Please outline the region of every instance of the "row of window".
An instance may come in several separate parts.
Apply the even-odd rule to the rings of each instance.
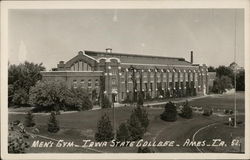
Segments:
[[[90,78],[86,83],[85,81],[86,80],[81,80],[80,83],[78,84],[77,80],[73,80],[73,85],[72,83],[73,87],[73,88],[77,88],[78,86],[79,85],[80,85],[81,88],[85,88],[85,82],[86,84],[87,83],[87,87],[90,88],[92,88],[92,83],[93,83],[94,83],[95,87],[98,87],[99,85],[99,80],[97,79],[93,82],[92,82],[92,81]]]
[[[92,67],[88,64],[82,61],[78,61],[80,62],[75,63],[71,66],[71,70],[74,71],[91,71],[92,69]]]
[[[180,76],[180,81],[183,82],[184,80],[184,76],[185,78],[185,81],[188,81],[188,74],[183,75],[183,73],[181,73]],[[132,83],[132,73],[128,73],[128,83]],[[143,74],[143,82],[147,82],[148,80],[148,76],[147,74]],[[154,82],[154,73],[150,73],[150,82]],[[125,76],[123,73],[121,77],[120,80],[121,78],[121,83],[125,83]],[[169,82],[172,82],[172,78],[173,74],[171,73],[170,72],[168,78]],[[163,74],[163,82],[167,82],[167,75],[165,74]],[[160,74],[157,74],[157,82],[161,82],[161,78]],[[174,81],[178,81],[178,74],[175,74],[174,77]],[[198,81],[198,75],[199,74],[195,73],[195,81]],[[139,76],[140,78],[139,74],[134,77],[136,77],[136,81],[139,82]],[[190,78],[192,81],[193,77],[193,74],[190,74]]]

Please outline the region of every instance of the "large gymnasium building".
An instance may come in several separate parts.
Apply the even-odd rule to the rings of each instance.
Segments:
[[[128,54],[120,53],[113,53],[109,47],[106,52],[88,51],[81,51],[73,58],[66,62],[60,61],[56,68],[52,69],[52,71],[48,71],[42,72],[43,78],[44,80],[65,81],[69,88],[83,88],[87,90],[94,101],[97,101],[103,95],[107,96],[114,102],[136,101],[140,93],[145,99],[150,99],[191,96],[208,94],[208,89],[209,75],[206,65],[201,65],[193,64],[193,53],[191,50],[191,58],[190,62],[185,60],[184,58],[164,57],[165,56],[147,55]]]

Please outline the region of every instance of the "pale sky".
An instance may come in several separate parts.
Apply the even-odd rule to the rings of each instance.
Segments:
[[[156,9],[121,9],[117,10],[113,9],[100,9],[56,10],[9,10],[9,62],[17,64],[25,60],[37,63],[42,62],[48,71],[61,60],[66,61],[77,55],[78,51],[82,50],[105,51],[105,48],[111,47],[114,52],[123,53],[144,54],[173,57],[182,57],[189,61],[190,59],[190,51],[194,50],[194,63],[212,65],[212,66],[227,65],[234,61],[234,51],[236,46],[236,61],[240,66],[244,66],[244,11],[239,9]]]

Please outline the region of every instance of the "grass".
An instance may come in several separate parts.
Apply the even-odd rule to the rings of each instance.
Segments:
[[[68,141],[73,141],[77,144],[82,144],[82,139],[89,139],[94,140],[94,135],[96,131],[97,123],[103,113],[107,113],[112,121],[112,109],[108,109],[85,111],[67,114],[57,115],[57,116],[61,129],[58,133],[49,133],[47,130],[48,115],[35,115],[36,127],[40,130],[39,134],[45,136],[57,139],[62,139]],[[191,138],[195,131],[204,126],[216,122],[224,122],[227,117],[219,117],[215,116],[207,117],[195,113],[192,119],[184,119],[179,116],[177,122],[167,122],[160,120],[159,115],[163,112],[164,108],[158,107],[160,108],[146,108],[148,112],[150,123],[148,130],[145,134],[143,140],[154,140],[159,141],[172,140],[181,145],[187,138]],[[199,106],[206,107],[213,106],[216,108],[224,108],[231,109],[233,106],[233,99],[232,95],[222,95],[218,97],[213,96],[200,99],[196,99],[189,102],[192,106]],[[75,153],[78,152],[83,153],[88,152],[92,153],[92,151],[79,148],[55,148],[31,148],[28,152],[32,153],[49,152]],[[121,107],[119,108],[115,108],[115,117],[116,127],[117,129],[120,123],[127,121],[134,107]],[[156,147],[152,149],[156,152],[161,152],[165,153],[170,152],[198,152],[194,147]],[[103,147],[98,149],[104,152],[117,152],[132,153],[137,152],[137,148],[127,147],[118,148]],[[244,93],[237,93],[237,107],[242,113],[244,110]],[[9,114],[9,121],[19,120],[24,121],[25,115],[19,114]],[[225,133],[221,132],[221,130],[216,130],[215,135],[211,134],[204,134],[198,135],[202,138],[212,137],[219,133],[222,137]],[[225,149],[217,151],[206,149],[206,152],[232,152],[234,151]],[[243,137],[244,128],[240,128],[238,134]],[[36,139],[42,139],[41,137]]]

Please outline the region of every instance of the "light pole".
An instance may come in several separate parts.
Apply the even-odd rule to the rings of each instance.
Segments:
[[[114,139],[116,139],[116,130],[115,127],[116,129],[115,124],[115,111],[114,100],[113,95],[116,96],[117,95],[117,91],[116,90],[112,90],[112,98],[113,112],[113,129],[114,135]]]

